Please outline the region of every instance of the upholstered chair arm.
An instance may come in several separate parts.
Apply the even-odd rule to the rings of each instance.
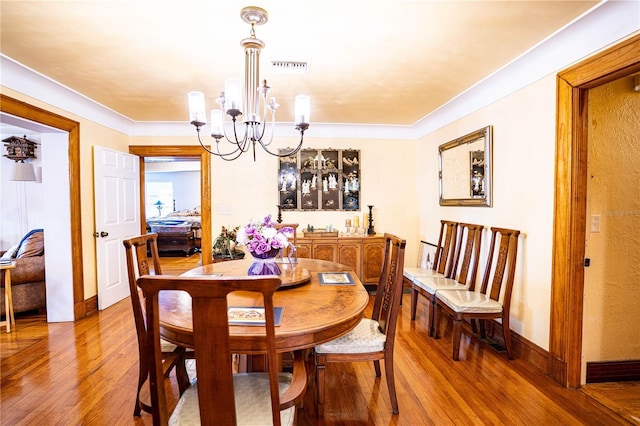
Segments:
[[[14,260],[16,266],[11,272],[12,285],[32,282],[45,281],[45,260],[44,256],[35,256],[33,257],[25,257]]]

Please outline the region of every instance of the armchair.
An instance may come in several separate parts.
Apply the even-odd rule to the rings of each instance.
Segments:
[[[18,244],[6,251],[0,253],[3,258],[9,258],[15,261],[16,267],[11,272],[11,284],[14,313],[36,310],[44,311],[46,307],[44,240],[44,229],[34,229],[25,235]],[[2,286],[0,294],[0,300],[4,300],[4,270],[0,276],[0,282]],[[1,304],[0,313],[5,314],[4,304]]]

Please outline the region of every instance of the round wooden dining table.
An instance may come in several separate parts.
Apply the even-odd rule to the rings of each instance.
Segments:
[[[336,338],[348,332],[356,326],[362,317],[369,300],[369,295],[353,270],[346,266],[333,262],[300,258],[293,265],[287,262],[279,263],[283,285],[274,296],[274,306],[283,308],[280,325],[275,327],[277,352],[287,352],[310,348],[316,345]],[[191,298],[185,291],[160,291],[159,300],[160,332],[162,337],[172,343],[193,348],[192,312]],[[259,326],[249,326],[231,325],[230,330],[230,344],[233,352],[248,354],[264,352],[264,328]],[[245,276],[251,263],[251,258],[204,265],[186,272],[184,276],[202,277],[207,275],[222,276]],[[233,292],[228,297],[228,306],[247,307],[261,306],[261,296],[254,293],[242,292]],[[329,277],[346,279],[352,283],[330,283]]]

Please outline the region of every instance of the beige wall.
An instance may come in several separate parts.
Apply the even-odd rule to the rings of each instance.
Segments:
[[[414,184],[416,174],[414,161],[416,141],[396,140],[320,139],[306,136],[304,146],[311,148],[360,149],[362,158],[362,206],[373,204],[374,227],[378,233],[390,232],[408,240],[407,264],[415,264],[417,253],[416,231],[418,222],[417,205],[417,191]],[[221,226],[242,225],[252,218],[258,218],[270,213],[276,218],[278,201],[277,184],[277,159],[267,155],[258,148],[256,163],[249,153],[239,160],[227,162],[214,158],[212,162],[212,187],[213,235],[217,235]],[[85,299],[97,295],[97,285],[94,232],[93,179],[92,152],[94,144],[126,152],[129,145],[196,145],[195,130],[193,137],[131,137],[3,87],[2,93],[80,122],[80,138],[81,174],[83,266]],[[332,224],[339,229],[343,229],[345,219],[353,216],[354,212],[284,212],[283,220],[305,226],[309,224],[319,227]],[[284,138],[274,142],[276,147],[294,146],[297,140]],[[220,207],[228,208],[232,215],[220,215]],[[314,134],[311,128],[306,134]],[[368,208],[357,213],[368,212]]]
[[[332,224],[337,230],[344,230],[345,219],[368,212],[367,205],[373,204],[374,227],[378,233],[390,232],[408,240],[407,264],[415,264],[417,248],[416,233],[418,220],[415,181],[415,141],[394,140],[321,139],[306,136],[304,143],[305,148],[361,149],[361,205],[364,209],[358,212],[313,212],[283,211],[283,221],[289,223],[299,223],[301,228],[310,224],[317,228]],[[277,218],[278,190],[278,160],[257,147],[256,162],[249,152],[238,160],[227,162],[214,157],[211,163],[212,199],[212,230],[214,238],[219,232],[221,226],[243,225],[251,218],[258,219],[269,213]],[[194,130],[194,137],[131,137],[131,145],[181,145],[197,143]],[[283,138],[273,142],[276,147],[296,146],[297,140]],[[231,215],[220,215],[220,208],[228,209]],[[313,128],[306,133],[313,134]]]
[[[591,228],[591,223],[587,223],[587,256],[591,258],[591,266],[585,269],[584,329],[583,352],[585,362],[601,361],[631,360],[640,358],[640,251],[640,92],[632,92],[632,77],[625,77],[589,91],[589,208],[588,217],[600,221],[599,233]]]
[[[511,326],[513,330],[544,349],[548,349],[550,318],[551,266],[555,145],[555,76],[550,75],[498,101],[430,134],[419,141],[416,158],[419,220],[417,237],[436,243],[441,219],[446,219],[521,230],[516,274],[511,307]],[[494,130],[493,151],[493,207],[444,207],[439,205],[438,172],[438,145],[491,124]],[[485,238],[484,245],[488,245],[489,238]]]

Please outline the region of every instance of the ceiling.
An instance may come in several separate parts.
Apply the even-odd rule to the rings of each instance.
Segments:
[[[311,122],[334,123],[411,125],[505,65],[596,5],[599,1],[528,1],[326,0],[313,2],[264,0],[254,3],[269,12],[269,22],[256,28],[256,35],[266,43],[261,56],[261,78],[266,78],[274,96],[281,105],[276,121],[293,122],[293,99],[296,94],[311,95]],[[187,92],[197,90],[205,92],[208,110],[216,107],[215,101],[228,77],[243,78],[244,60],[240,40],[249,36],[249,25],[240,20],[240,9],[253,3],[232,1],[196,0],[161,2],[156,0],[82,1],[4,1],[0,2],[0,41],[1,53],[135,121],[188,121]],[[281,74],[268,66],[271,60],[309,61],[309,72],[303,75]]]

